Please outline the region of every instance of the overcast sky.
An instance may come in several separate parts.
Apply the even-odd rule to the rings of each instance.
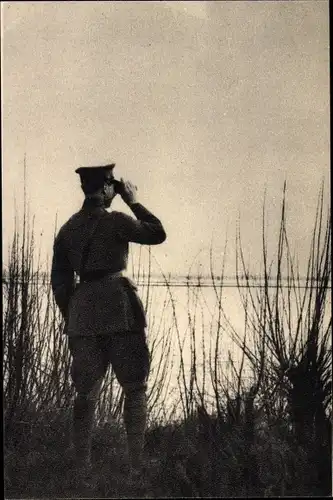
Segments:
[[[5,246],[13,231],[14,197],[22,201],[24,153],[27,160],[27,185],[31,211],[36,217],[36,234],[43,233],[42,246],[44,254],[51,254],[55,215],[61,225],[81,206],[82,196],[75,170],[78,166],[116,161],[115,175],[133,180],[139,187],[139,200],[163,221],[169,239],[153,252],[166,272],[186,273],[191,262],[201,250],[203,258],[212,238],[217,257],[228,233],[232,255],[238,212],[246,253],[255,263],[260,261],[261,215],[265,189],[271,241],[274,237],[279,214],[283,181],[287,181],[288,216],[291,238],[297,251],[302,254],[310,237],[319,187],[323,178],[329,191],[329,30],[328,1],[155,2],[2,2],[3,238]],[[129,211],[118,199],[113,208]]]

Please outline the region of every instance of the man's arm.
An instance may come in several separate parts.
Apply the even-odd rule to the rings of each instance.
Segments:
[[[74,272],[69,262],[67,254],[64,248],[62,239],[58,235],[54,243],[51,276],[51,280],[52,290],[57,304],[64,318],[67,317],[69,301],[74,289]]]
[[[127,241],[143,244],[154,245],[164,242],[166,238],[166,233],[160,220],[141,204],[137,201],[137,187],[130,182],[125,182],[121,179],[122,185],[121,196],[123,200],[131,209],[137,220],[125,214],[121,214],[119,221],[119,228],[122,239],[123,238]]]
[[[130,204],[130,207],[137,220],[125,214],[119,214],[119,232],[122,238],[129,242],[151,245],[156,245],[164,242],[166,238],[166,234],[162,224],[159,219],[140,203]]]

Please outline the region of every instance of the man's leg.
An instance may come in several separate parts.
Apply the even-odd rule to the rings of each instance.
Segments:
[[[149,353],[146,341],[145,331],[132,333],[125,333],[112,336],[110,347],[110,358],[117,378],[123,389],[125,396],[123,417],[127,436],[128,452],[130,461],[133,468],[139,468],[141,464],[144,441],[144,436],[146,427],[147,411],[146,383],[149,372]]]
[[[76,396],[74,401],[72,438],[75,451],[77,467],[81,468],[89,467],[91,458],[91,444],[95,410],[103,377],[105,373],[105,367],[99,345],[96,337],[71,337],[69,340],[69,345],[72,358],[71,374],[76,391]]]
[[[98,381],[92,391],[87,394],[81,392],[77,394],[74,402],[73,419],[73,442],[75,450],[76,462],[79,467],[90,467],[91,463],[91,453],[92,431],[93,427],[95,410],[100,387],[102,381]]]
[[[125,393],[124,408],[124,412],[123,414],[127,437],[128,453],[132,468],[138,469],[142,463],[142,455],[144,444],[144,438],[146,426],[147,414],[147,408],[146,385],[127,386],[125,383],[123,387]]]

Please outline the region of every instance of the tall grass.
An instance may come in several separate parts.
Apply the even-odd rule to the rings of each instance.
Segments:
[[[145,452],[160,463],[158,485],[152,480],[153,495],[171,496],[328,495],[331,490],[331,439],[332,393],[330,332],[331,240],[330,213],[325,214],[323,190],[319,194],[313,229],[305,280],[292,252],[287,229],[285,188],[282,197],[280,227],[273,257],[268,254],[265,205],[263,209],[262,245],[262,280],[257,282],[247,267],[239,228],[236,235],[236,274],[239,294],[244,314],[244,328],[236,328],[228,315],[226,303],[226,245],[217,271],[212,249],[210,253],[210,273],[215,305],[207,304],[200,272],[195,283],[190,280],[190,269],[186,283],[186,328],[181,327],[177,299],[169,277],[160,271],[164,284],[162,296],[158,296],[151,282],[152,252],[138,249],[131,273],[137,281],[144,281],[140,290],[148,317],[151,366],[148,391],[149,427]],[[70,429],[70,414],[74,393],[70,377],[70,358],[62,319],[53,299],[48,277],[43,271],[35,245],[34,228],[25,205],[21,228],[16,220],[7,269],[3,271],[3,353],[5,446],[8,462],[23,460],[33,451],[40,454],[42,445],[51,446],[61,437],[62,454],[68,444]],[[96,443],[99,460],[111,431],[113,442],[118,442],[113,429],[120,429],[123,395],[111,366],[104,381],[97,411]],[[24,494],[22,480],[20,485],[8,468],[6,485],[12,492]],[[115,493],[103,483],[102,497]],[[225,364],[225,355],[230,345],[234,345]],[[58,493],[59,484],[55,484],[53,493]]]

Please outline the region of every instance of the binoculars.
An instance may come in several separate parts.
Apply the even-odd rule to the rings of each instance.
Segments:
[[[121,194],[123,190],[123,183],[120,181],[113,179],[112,183],[114,186],[115,191],[117,194]]]

